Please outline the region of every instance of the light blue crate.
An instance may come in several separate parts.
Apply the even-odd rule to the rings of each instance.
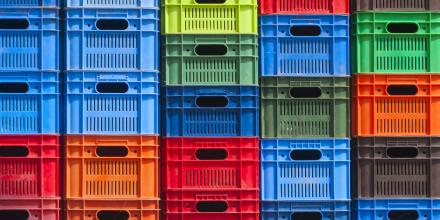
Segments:
[[[262,220],[313,220],[317,219],[324,220],[350,220],[351,213],[350,210],[350,203],[349,199],[344,201],[277,201],[262,201],[261,208],[261,216]]]
[[[66,6],[69,7],[81,7],[102,8],[111,8],[115,9],[128,8],[138,8],[140,7],[145,8],[149,7],[150,8],[158,8],[159,6],[159,0],[67,0],[66,2]]]
[[[4,8],[8,7],[13,8],[20,8],[39,7],[60,7],[63,0],[0,0],[0,8]]]

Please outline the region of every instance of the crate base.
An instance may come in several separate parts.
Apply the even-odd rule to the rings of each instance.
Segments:
[[[306,201],[302,202],[282,201],[262,201],[262,210],[261,212],[262,220],[284,220],[288,219],[295,220],[298,218],[302,220],[306,218],[314,219],[331,220],[350,220],[350,200],[344,201],[330,201],[318,202]],[[322,218],[311,218],[315,216],[319,216]]]
[[[45,199],[8,199],[0,198],[0,219],[8,220],[12,220],[17,217],[16,213],[12,213],[9,211],[20,211],[20,215],[27,216],[27,218],[24,217],[24,219],[33,220],[57,220],[61,219],[60,213],[61,209],[61,198]]]

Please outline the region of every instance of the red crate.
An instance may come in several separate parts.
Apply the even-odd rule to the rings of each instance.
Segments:
[[[349,14],[350,9],[349,2],[351,0],[260,0],[260,14]]]
[[[57,135],[0,135],[0,198],[4,199],[37,198],[56,198],[60,197],[61,178],[60,169],[60,137]]]
[[[163,189],[209,189],[213,188],[232,189],[259,189],[259,138],[163,138],[162,167]]]
[[[220,190],[193,191],[189,190],[168,190],[164,192],[164,220],[259,220],[259,190],[228,190],[224,191]]]
[[[61,199],[8,199],[0,198],[0,219],[5,220],[25,219],[30,220],[56,220],[61,219],[60,215],[61,209]]]

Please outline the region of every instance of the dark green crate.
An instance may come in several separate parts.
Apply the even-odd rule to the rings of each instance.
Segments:
[[[196,85],[200,86],[215,85],[258,85],[258,37],[255,35],[167,35],[163,36],[162,63],[164,69],[163,79],[165,85]],[[208,54],[204,53],[199,50],[206,50]],[[221,52],[216,54],[210,54],[214,52]],[[195,52],[199,51],[199,54]]]
[[[261,77],[262,115],[262,138],[302,138],[349,137],[349,120],[350,116],[349,101],[350,95],[349,86],[350,82],[349,77]]]

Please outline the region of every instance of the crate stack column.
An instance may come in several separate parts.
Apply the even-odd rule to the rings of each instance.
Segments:
[[[55,0],[46,0],[44,1],[0,1],[0,8],[0,219],[19,219],[56,220],[60,219],[61,196],[60,169],[60,152],[59,105],[60,96],[59,81],[60,70],[59,61],[59,2]]]
[[[259,103],[258,67],[257,0],[196,1],[192,0],[162,0],[162,51],[163,83],[162,94],[164,114],[163,125],[162,172],[163,176],[162,187],[164,220],[203,220],[207,219],[218,220],[239,219],[254,220],[259,219]]]
[[[418,1],[390,0],[373,3],[367,0],[357,0],[352,18],[353,64],[352,108],[353,118],[352,133],[355,139],[353,149],[353,183],[354,217],[359,220],[392,219],[424,219],[429,220],[440,219],[440,142],[440,65],[438,61],[438,54],[440,50],[440,2],[435,0]]]
[[[350,182],[349,87],[350,76],[349,61],[349,0],[305,1],[260,0],[260,68],[262,138],[261,143],[261,187],[262,195],[261,214],[263,220],[296,219],[323,219],[350,220]]]
[[[65,41],[66,50],[65,59],[65,116],[64,120],[66,133],[65,140],[65,161],[64,186],[66,199],[65,208],[65,219],[79,220],[88,219],[130,219],[159,220],[159,61],[159,1],[79,0],[68,0],[64,11]]]

